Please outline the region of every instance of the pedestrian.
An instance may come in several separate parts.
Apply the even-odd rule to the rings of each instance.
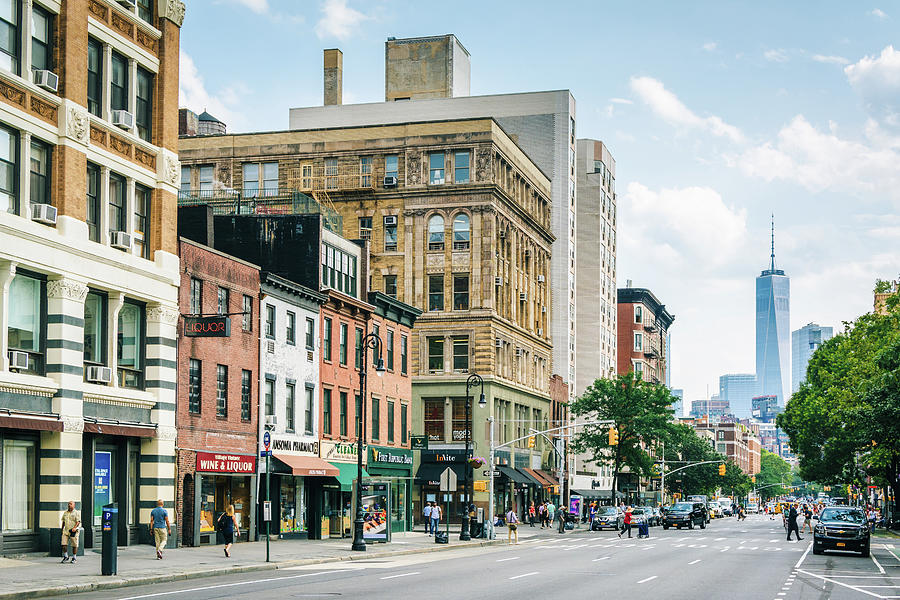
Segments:
[[[240,534],[238,524],[235,515],[234,506],[230,503],[224,512],[218,519],[219,530],[222,532],[225,544],[224,551],[226,558],[231,558],[230,549],[234,542],[234,538]]]
[[[436,535],[438,531],[439,526],[442,514],[442,510],[440,506],[436,501],[432,505],[432,509],[430,515],[431,527],[432,535]]]
[[[79,528],[81,525],[81,518],[80,511],[76,510],[74,501],[69,501],[67,510],[62,513],[61,518],[61,535],[62,551],[63,557],[60,563],[65,563],[69,561],[69,555],[68,550],[70,543],[72,547],[71,563],[75,564],[78,548]]]
[[[798,512],[795,506],[791,504],[787,517],[787,541],[791,541],[791,534],[793,531],[796,535],[797,541],[801,541],[800,533],[797,522]]]
[[[425,505],[423,509],[423,514],[425,521],[425,530],[427,535],[431,536],[433,532],[431,526],[431,522],[432,504],[429,500]]]
[[[592,525],[594,521],[596,514],[596,509],[597,511],[596,505],[595,503],[591,503],[589,510],[589,523]]]
[[[624,514],[623,529],[618,533],[618,537],[621,538],[623,534],[627,532],[628,538],[632,537],[631,533],[632,517],[632,511],[631,507],[627,507]]]
[[[565,530],[566,518],[567,515],[565,506],[561,506],[558,512],[558,521],[559,525],[558,528],[558,532],[562,534]]]
[[[515,512],[511,506],[509,506],[506,515],[508,530],[508,543],[512,544],[512,538],[515,537],[515,543],[518,544],[518,540],[517,525],[519,521]]]
[[[546,517],[546,504],[542,501],[538,508],[538,512],[541,525],[541,529],[545,529]]]
[[[808,528],[810,534],[814,533],[812,522],[813,512],[809,505],[805,505],[803,510],[804,514],[804,526],[802,530],[803,532]]]
[[[530,527],[534,528],[536,511],[535,506],[533,501],[531,501],[528,511],[528,515]]]
[[[548,501],[547,505],[548,527],[551,527],[555,516],[556,508],[552,501]]]
[[[150,524],[154,539],[156,548],[157,559],[163,559],[162,550],[166,545],[168,536],[171,532],[171,528],[168,513],[164,507],[164,500],[158,499],[156,508],[151,511],[150,518],[151,516]]]

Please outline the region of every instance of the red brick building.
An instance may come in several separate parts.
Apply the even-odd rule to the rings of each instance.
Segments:
[[[668,346],[667,333],[675,318],[649,289],[625,287],[617,290],[617,371],[620,375],[632,372],[640,373],[644,381],[667,384]]]
[[[183,238],[179,244],[182,273],[179,300],[182,317],[178,338],[177,454],[176,509],[182,525],[182,545],[216,544],[215,519],[232,503],[239,518],[242,539],[255,539],[255,525],[259,350],[258,316],[261,272],[257,266]],[[184,324],[186,315],[230,314],[230,335],[226,337],[186,337]]]

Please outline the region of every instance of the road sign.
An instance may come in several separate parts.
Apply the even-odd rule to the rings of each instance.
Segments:
[[[489,471],[490,470],[485,470],[482,472],[484,477],[499,477],[501,473],[500,472],[499,470]]]
[[[268,522],[271,521],[271,501],[264,501],[263,503],[264,521]]]
[[[442,473],[440,477],[440,491],[445,492],[453,492],[457,490],[457,476],[453,469],[448,466]]]
[[[428,450],[428,439],[427,435],[422,435],[420,436],[411,436],[411,449],[416,450]]]
[[[268,451],[270,447],[271,439],[270,433],[269,431],[265,431],[263,437],[263,444],[266,451]]]
[[[263,450],[261,451],[260,452],[260,457],[263,458],[267,457],[268,456],[272,456],[272,452],[269,450]]]

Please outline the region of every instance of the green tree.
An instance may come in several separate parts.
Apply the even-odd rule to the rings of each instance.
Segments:
[[[617,445],[610,446],[608,434],[611,425],[585,425],[574,439],[575,451],[588,453],[596,464],[612,465],[613,475],[611,499],[614,503],[620,470],[626,467],[640,477],[650,477],[654,463],[647,450],[656,447],[669,431],[672,411],[669,407],[674,400],[666,386],[642,381],[639,374],[629,373],[613,379],[597,379],[571,406],[571,414],[593,421],[598,420],[611,421],[619,436]]]
[[[675,424],[670,427],[670,431],[665,444],[665,455],[668,471],[672,471],[688,464],[714,460],[725,459],[722,455],[713,450],[709,441],[699,436],[691,425]],[[718,474],[718,464],[707,464],[686,468],[666,478],[666,486],[668,490],[679,493],[685,496],[692,494],[712,495],[721,483],[721,478]]]
[[[788,485],[793,476],[791,470],[791,465],[779,456],[762,448],[761,452],[760,471],[756,476],[756,486],[759,490],[760,497],[764,499],[771,498],[785,494],[787,489],[786,487],[782,487],[782,482]]]

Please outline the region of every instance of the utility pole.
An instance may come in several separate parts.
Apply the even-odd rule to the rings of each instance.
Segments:
[[[494,539],[494,471],[496,467],[495,462],[494,431],[494,418],[492,414],[488,419],[490,426],[490,435],[489,439],[490,453],[490,459],[489,508],[489,522],[490,532],[489,539]]]

